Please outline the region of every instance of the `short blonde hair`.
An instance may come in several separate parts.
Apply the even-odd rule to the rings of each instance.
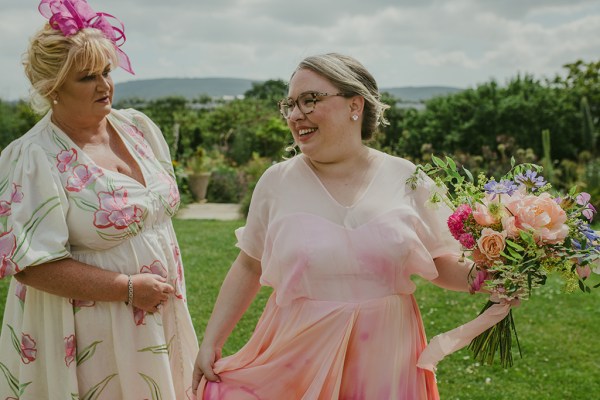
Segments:
[[[381,102],[380,95],[377,84],[374,78],[361,63],[352,57],[336,53],[330,53],[326,54],[318,55],[308,57],[301,61],[292,76],[299,70],[304,69],[310,70],[326,78],[344,94],[350,96],[359,95],[365,99],[361,136],[364,141],[372,138],[380,124],[387,126],[388,122],[384,117],[384,113],[390,106]]]
[[[93,28],[86,28],[69,37],[64,36],[61,31],[52,28],[48,23],[31,38],[28,49],[23,58],[25,73],[32,86],[30,92],[30,101],[32,109],[39,113],[45,113],[50,107],[50,95],[62,86],[65,81],[67,75],[72,68],[82,71],[87,71],[91,74],[103,73],[109,63],[117,67],[118,60],[114,43],[100,31]]]

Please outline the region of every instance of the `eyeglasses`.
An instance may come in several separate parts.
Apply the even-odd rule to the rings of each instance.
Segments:
[[[338,93],[308,92],[300,94],[294,101],[291,97],[278,102],[280,114],[288,120],[297,104],[300,111],[305,115],[312,113],[314,110],[317,102],[321,100],[322,97],[331,96],[345,96],[345,93]]]

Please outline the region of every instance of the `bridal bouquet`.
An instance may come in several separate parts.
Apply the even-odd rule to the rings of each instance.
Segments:
[[[472,293],[484,290],[491,294],[478,319],[469,328],[454,332],[467,338],[475,358],[491,364],[497,352],[504,367],[512,366],[512,333],[517,338],[511,307],[526,299],[534,289],[545,284],[549,274],[558,274],[563,281],[567,291],[580,289],[586,293],[600,286],[588,284],[591,274],[600,274],[600,236],[589,225],[596,211],[591,203],[589,194],[572,189],[566,194],[557,194],[541,175],[542,167],[532,164],[517,164],[511,159],[511,170],[498,179],[481,174],[475,179],[468,170],[462,169],[462,175],[450,156],[443,159],[433,156],[431,164],[419,165],[407,182],[414,189],[426,174],[433,179],[437,187],[429,201],[434,204],[444,202],[454,211],[447,221],[450,232],[462,247],[464,256],[472,261],[472,278],[468,285]],[[446,355],[459,349],[458,339],[448,337],[437,343],[438,348],[450,343],[456,346],[451,350],[435,350]],[[465,331],[476,332],[474,336],[464,336]]]

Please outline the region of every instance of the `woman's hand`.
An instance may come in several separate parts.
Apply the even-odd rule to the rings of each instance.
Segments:
[[[217,360],[221,358],[221,349],[206,345],[202,343],[195,362],[193,373],[192,391],[195,397],[198,386],[203,376],[209,381],[214,382],[220,382],[220,378],[214,371],[214,365]]]
[[[132,275],[131,277],[133,285],[133,305],[138,308],[151,313],[158,312],[168,299],[170,294],[174,293],[174,289],[170,284],[166,283],[167,279],[158,274],[140,273],[142,274]]]

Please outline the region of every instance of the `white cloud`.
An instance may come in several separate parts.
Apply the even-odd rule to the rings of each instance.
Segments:
[[[540,77],[560,73],[563,64],[577,60],[596,61],[600,52],[600,3],[594,0],[452,0],[356,0],[284,2],[276,0],[128,0],[87,0],[94,9],[113,14],[125,23],[127,40],[123,48],[131,58],[136,77],[117,70],[113,76],[116,82],[146,78],[224,76],[257,79],[287,79],[302,57],[316,53],[335,51],[355,56],[370,69],[382,87],[398,86],[441,85],[467,87],[493,78],[500,82],[524,72]],[[1,0],[0,33],[3,39],[0,43],[0,98],[24,97],[28,87],[19,62],[29,38],[45,21],[37,11],[37,1]]]

